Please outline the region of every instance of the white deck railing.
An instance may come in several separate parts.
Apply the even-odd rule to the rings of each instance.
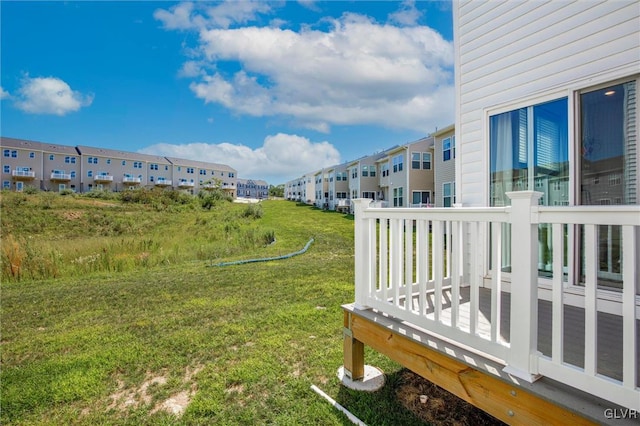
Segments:
[[[369,208],[370,200],[353,199],[355,210],[355,306],[359,309],[373,308],[502,361],[506,373],[531,382],[543,375],[631,409],[640,410],[640,390],[638,386],[638,354],[637,327],[639,299],[637,293],[639,265],[640,206],[540,207],[537,200],[542,194],[531,191],[509,193],[513,206],[497,208]],[[598,288],[598,229],[599,225],[620,225],[622,238],[621,254],[622,290],[617,314],[622,318],[622,381],[598,373],[597,317],[602,290]],[[539,288],[538,265],[538,224],[551,224],[553,242],[552,317],[552,356],[546,356],[538,351],[538,308]],[[570,288],[582,290],[584,314],[584,368],[563,361],[565,292]],[[511,253],[510,281],[516,289],[508,297],[510,314],[508,340],[501,329],[503,272],[498,268],[489,269],[489,255],[483,255],[486,250],[492,259],[503,259],[503,250]],[[578,285],[575,273],[567,273],[564,256],[571,258],[578,245],[565,236],[564,229],[576,229],[567,234],[574,237],[581,234],[584,241],[584,284]],[[480,291],[489,275],[491,279],[490,312],[480,310]],[[508,247],[502,229],[510,228],[513,243]]]

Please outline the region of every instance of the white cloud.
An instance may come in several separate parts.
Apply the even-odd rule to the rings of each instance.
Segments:
[[[93,94],[85,95],[77,91],[73,91],[69,85],[61,79],[53,77],[41,77],[31,78],[27,76],[22,81],[15,102],[16,107],[26,112],[36,114],[52,114],[61,116],[71,112],[78,111],[80,108],[91,105],[93,98]]]
[[[8,99],[11,97],[10,93],[6,91],[0,85],[0,100]]]
[[[319,6],[317,4],[316,0],[298,0],[298,3],[302,6],[312,11],[316,12],[320,12],[321,10]]]
[[[297,32],[283,28],[250,26],[228,29],[223,27],[224,22],[211,23],[211,14],[207,19],[207,24],[199,30],[199,45],[194,50],[201,55],[199,59],[216,69],[215,73],[207,72],[195,78],[190,87],[196,96],[208,103],[221,104],[232,112],[256,116],[281,116],[298,125],[327,132],[332,125],[369,124],[427,132],[452,122],[454,117],[453,44],[427,26],[398,26],[378,23],[367,17],[355,14],[346,14],[332,22],[332,29],[327,32],[306,28]],[[407,2],[390,19],[414,25],[420,13],[412,2]],[[242,69],[230,75],[216,65],[220,62],[236,62]],[[190,19],[200,16],[194,13]]]
[[[415,0],[404,0],[401,5],[400,10],[389,15],[389,19],[391,22],[395,22],[402,25],[407,25],[412,26],[417,24],[417,22],[423,13],[415,7]]]
[[[168,156],[194,160],[226,164],[238,170],[240,178],[264,179],[271,184],[283,183],[310,171],[340,163],[340,155],[336,148],[327,141],[313,142],[306,138],[296,135],[280,133],[266,137],[261,147],[254,149],[244,145],[227,143],[214,144],[204,143],[173,144],[161,143],[149,146],[139,151],[141,153]]]
[[[197,61],[186,61],[178,72],[178,77],[184,77],[191,78],[206,74],[202,67],[201,63]]]
[[[269,13],[271,9],[267,2],[260,1],[227,1],[214,6],[208,7],[203,3],[184,2],[172,7],[168,10],[158,9],[154,12],[154,18],[162,22],[165,29],[189,30],[190,29],[202,29],[206,27],[227,28],[235,24],[243,24],[257,19],[259,14]]]

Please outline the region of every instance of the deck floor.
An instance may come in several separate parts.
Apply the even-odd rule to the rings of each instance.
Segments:
[[[640,321],[637,321],[636,332],[637,348],[623,348],[622,329],[622,321],[621,317],[599,311],[597,321],[597,369],[598,373],[616,380],[622,380],[623,350],[633,350],[640,351]],[[569,305],[565,305],[564,314],[564,347],[563,362],[580,368],[584,368],[584,344],[585,340],[584,309]],[[552,354],[552,303],[545,300],[539,300],[538,307],[538,350],[550,358]],[[478,333],[483,336],[490,336],[491,330],[491,290],[487,288],[481,288],[479,292],[479,302],[480,312],[478,320]],[[501,292],[500,335],[505,342],[510,342],[510,292]],[[470,287],[462,287],[460,291],[459,312],[458,323],[462,329],[469,329],[470,307]],[[450,290],[446,290],[443,295],[441,322],[451,324],[451,295]],[[428,293],[426,316],[433,319],[434,315],[434,293]],[[418,305],[417,294],[413,300],[415,309]],[[640,383],[640,369],[639,367],[637,383]]]

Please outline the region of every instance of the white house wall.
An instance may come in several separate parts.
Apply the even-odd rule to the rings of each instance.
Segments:
[[[454,8],[456,57],[457,101],[456,136],[459,153],[457,157],[458,183],[457,192],[463,205],[479,206],[488,204],[487,111],[499,108],[507,110],[535,103],[534,98],[569,96],[571,103],[571,91],[588,87],[637,73],[640,68],[640,8],[637,1],[614,0],[602,2],[588,1],[565,2],[517,1],[499,2],[457,1]]]

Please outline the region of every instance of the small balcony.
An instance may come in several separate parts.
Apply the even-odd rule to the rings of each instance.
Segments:
[[[160,178],[156,180],[155,185],[155,186],[160,187],[167,187],[172,186],[172,180],[166,179],[160,179]]]
[[[181,189],[191,189],[195,187],[195,183],[194,182],[190,182],[185,180],[181,180],[180,182],[179,180],[178,187]]]
[[[70,181],[71,179],[71,175],[63,172],[52,172],[50,178],[51,181],[66,182]]]
[[[96,175],[94,178],[94,182],[99,183],[109,183],[113,182],[113,176],[104,174],[105,175],[100,174],[102,175]]]
[[[17,169],[12,171],[12,175],[13,179],[23,181],[29,181],[35,179],[35,172],[28,170],[23,170]]]
[[[124,177],[123,178],[123,184],[126,185],[138,185],[141,183],[141,179],[140,177],[126,176]]]

